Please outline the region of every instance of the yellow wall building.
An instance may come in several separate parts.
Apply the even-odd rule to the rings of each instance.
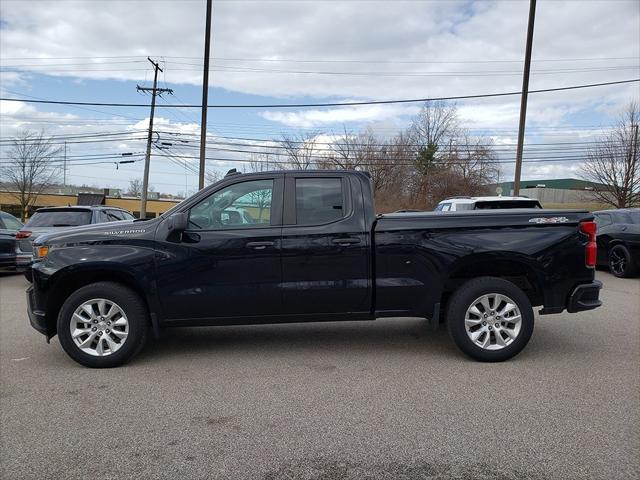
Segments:
[[[30,216],[37,208],[52,206],[78,206],[78,194],[53,194],[49,193],[38,195],[33,207],[29,212]],[[131,212],[137,217],[139,217],[140,211],[140,199],[134,198],[124,198],[109,196],[98,194],[92,194],[101,199],[94,204],[112,206],[122,208]],[[147,218],[153,218],[168,210],[179,202],[179,200],[163,199],[147,199]],[[15,193],[4,191],[0,191],[0,210],[10,213],[19,218],[20,218],[20,206]]]

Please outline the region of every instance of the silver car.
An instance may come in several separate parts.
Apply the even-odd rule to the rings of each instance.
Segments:
[[[134,216],[129,212],[118,207],[102,206],[71,206],[69,207],[46,207],[38,209],[16,236],[21,254],[32,255],[33,251],[32,243],[41,235],[86,225],[110,222],[112,221],[135,220]],[[30,281],[30,268],[25,273],[25,277]]]

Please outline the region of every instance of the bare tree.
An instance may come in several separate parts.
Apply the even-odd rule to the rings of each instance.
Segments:
[[[640,112],[636,101],[630,103],[622,114],[615,129],[609,133],[603,135],[597,144],[588,153],[586,162],[582,169],[583,178],[601,185],[596,187],[593,192],[594,197],[605,204],[618,208],[626,208],[640,205],[640,173],[638,130],[638,124],[640,120]]]
[[[279,164],[277,158],[272,160],[272,155],[265,153],[252,153],[250,158],[250,162],[248,162],[248,168],[250,172],[258,173],[277,169]],[[274,155],[277,157],[278,155]]]
[[[135,179],[130,179],[128,188],[126,194],[131,197],[140,198],[142,194],[143,183],[142,179],[137,178]]]
[[[218,182],[221,178],[221,173],[216,170],[210,170],[210,169],[205,171],[205,183],[208,185]]]
[[[358,169],[361,167],[365,168],[379,153],[379,141],[370,130],[366,130],[357,134],[347,131],[345,126],[344,133],[333,137],[325,155],[326,159],[318,163],[321,168],[336,169]]]
[[[305,170],[312,168],[316,165],[316,160],[319,153],[318,149],[317,140],[319,133],[311,133],[301,134],[294,136],[283,135],[280,143],[286,157],[292,169]]]
[[[44,132],[22,131],[17,136],[8,154],[10,161],[9,165],[3,169],[3,176],[6,180],[6,184],[20,204],[22,221],[25,221],[29,213],[29,209],[37,199],[38,195],[55,184],[60,172],[59,157],[62,149],[54,144],[52,138],[44,136]]]
[[[447,104],[443,101],[425,102],[409,129],[409,136],[417,148],[416,157],[416,166],[422,171],[427,171],[437,159],[443,148],[449,145],[459,134],[459,125],[456,106]]]
[[[485,193],[488,184],[496,182],[499,176],[499,166],[493,146],[493,140],[487,141],[481,138],[476,138],[472,137],[465,131],[461,131],[459,139],[457,143],[452,145],[446,160],[449,170],[460,178],[461,187],[464,191],[463,195],[477,195]]]

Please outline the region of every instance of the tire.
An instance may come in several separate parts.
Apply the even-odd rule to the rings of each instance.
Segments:
[[[615,276],[619,278],[627,278],[635,276],[637,272],[636,266],[630,252],[624,245],[619,244],[612,247],[609,252],[608,259],[608,263],[609,271]]]
[[[147,308],[142,298],[132,290],[120,284],[112,282],[99,282],[82,287],[69,296],[60,310],[57,321],[57,332],[61,346],[72,359],[85,366],[95,368],[107,368],[119,366],[128,361],[140,351],[146,343],[149,320]],[[83,332],[74,339],[71,328],[77,333]]]
[[[512,282],[497,277],[480,277],[467,282],[457,289],[450,298],[447,309],[447,325],[449,333],[456,345],[467,355],[476,360],[486,362],[497,362],[509,359],[518,354],[527,344],[532,334],[534,326],[534,316],[531,304],[526,294]],[[485,316],[484,307],[478,304],[481,299],[488,300],[484,304],[490,307]],[[470,337],[474,335],[475,341]]]

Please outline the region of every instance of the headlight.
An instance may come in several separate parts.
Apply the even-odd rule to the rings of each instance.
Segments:
[[[34,257],[37,259],[41,259],[47,256],[47,255],[49,251],[49,247],[47,246],[34,246]]]

